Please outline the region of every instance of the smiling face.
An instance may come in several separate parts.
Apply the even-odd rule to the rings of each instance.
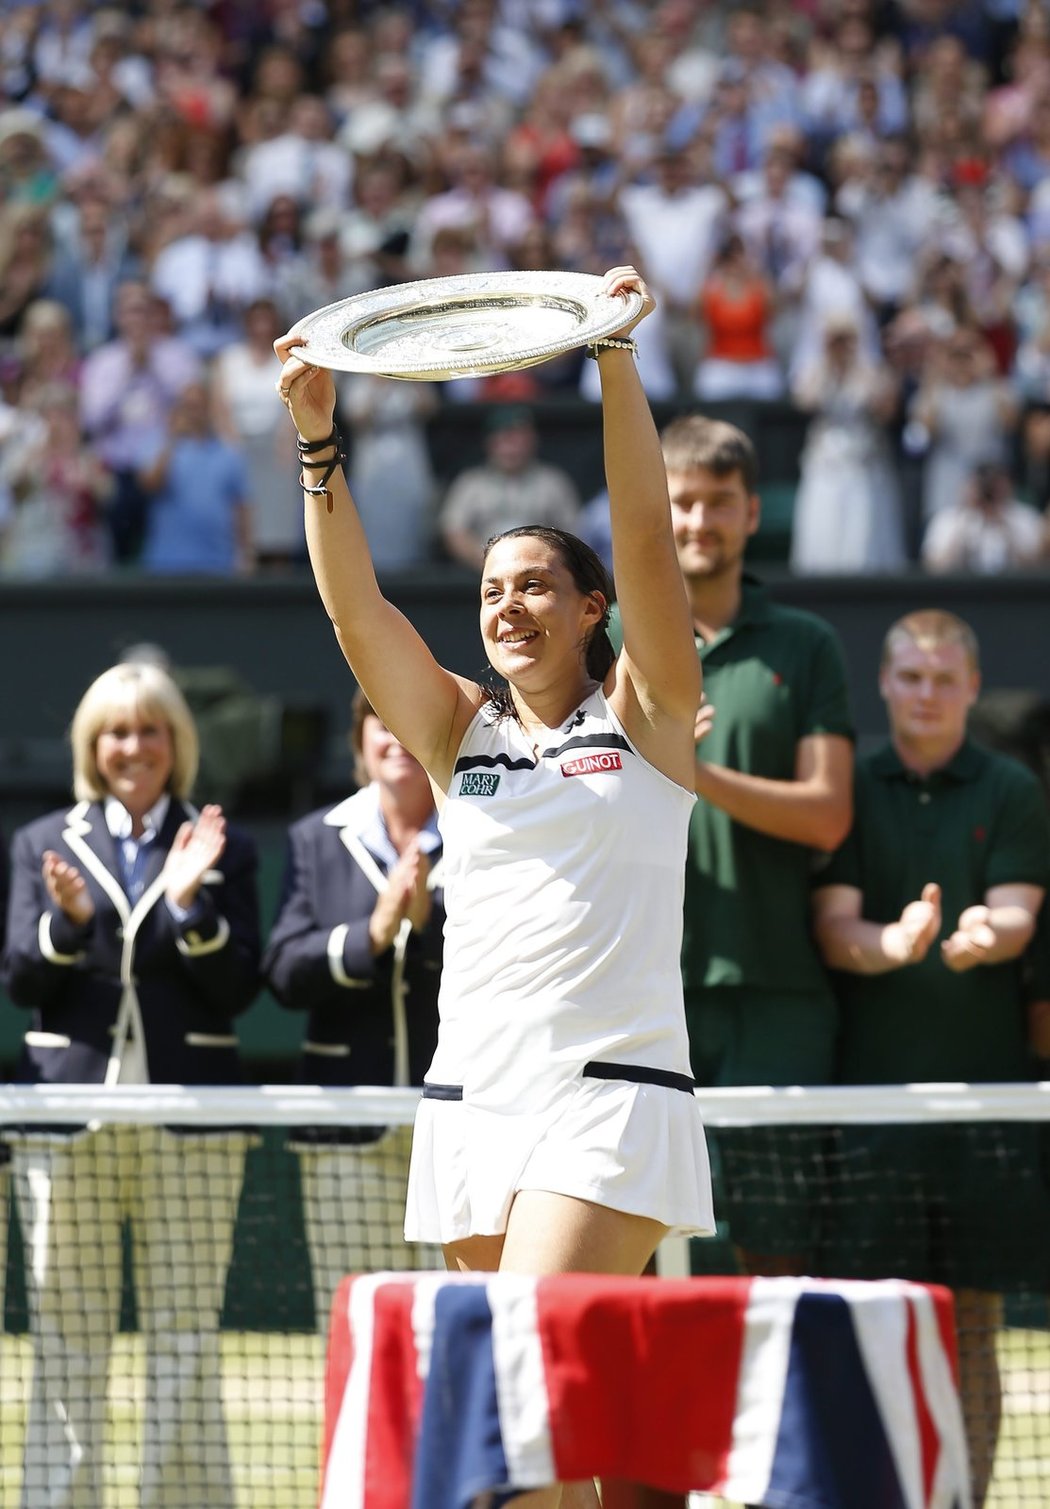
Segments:
[[[426,799],[430,792],[429,782],[424,769],[374,712],[365,715],[361,727],[361,763],[368,781],[377,783],[384,792],[398,800],[409,798]]]
[[[173,772],[175,755],[173,733],[168,721],[131,702],[114,706],[100,729],[95,742],[95,761],[100,779],[108,792],[118,799],[133,818],[140,818],[154,806],[168,786]]]
[[[686,471],[668,471],[668,487],[671,504],[672,525],[680,569],[687,582],[717,577],[741,570],[747,539],[757,531],[759,520],[759,501],[757,495],[749,492],[738,469],[722,474],[705,467],[695,467]]]
[[[980,676],[964,645],[958,642],[918,642],[902,634],[894,638],[880,673],[880,691],[887,708],[893,741],[907,764],[909,752],[924,757],[924,762],[936,766],[948,761],[965,738],[968,713],[978,696]]]
[[[557,547],[536,536],[518,535],[497,539],[486,557],[482,575],[480,625],[489,663],[512,685],[552,685],[560,676],[584,674],[587,640],[599,625],[606,607],[600,593],[581,592]]]

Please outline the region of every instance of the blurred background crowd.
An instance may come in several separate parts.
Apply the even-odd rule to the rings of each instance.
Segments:
[[[793,0],[733,5],[697,0],[239,0],[9,3],[0,14],[0,569],[11,578],[126,571],[224,574],[299,570],[304,560],[294,438],[274,392],[273,338],[310,310],[358,292],[405,280],[501,269],[570,269],[596,273],[628,260],[642,268],[661,305],[639,330],[641,371],[653,404],[791,406],[807,423],[791,505],[790,563],[795,572],[1003,571],[1050,560],[1045,510],[1050,493],[1050,6],[1040,0]],[[346,376],[339,395],[352,484],[381,569],[472,560],[491,529],[546,515],[603,545],[603,501],[545,460],[534,414],[545,405],[595,402],[595,367],[577,351],[535,369],[434,386]],[[437,413],[463,403],[489,406],[484,459],[455,478],[438,477],[427,435]]]

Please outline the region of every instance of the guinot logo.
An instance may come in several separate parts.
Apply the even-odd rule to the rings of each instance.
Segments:
[[[612,751],[585,755],[562,763],[561,772],[564,777],[610,773],[622,769],[622,759],[620,753]]]

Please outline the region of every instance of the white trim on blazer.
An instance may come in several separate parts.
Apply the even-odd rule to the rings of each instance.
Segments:
[[[91,803],[82,800],[67,815],[62,838],[110,898],[119,917],[121,945],[120,974],[122,989],[111,1050],[104,1081],[107,1086],[118,1082],[127,1040],[132,1033],[141,1048],[148,1082],[149,1072],[144,1029],[133,970],[135,943],[143,921],[165,892],[166,884],[163,869],[132,906],[119,880],[86,841],[86,835],[95,830],[87,818]],[[195,947],[176,936],[176,945],[185,956],[214,952],[227,942],[230,930],[227,920],[220,917],[216,938]],[[196,809],[186,802],[180,802],[192,819],[197,816]]]

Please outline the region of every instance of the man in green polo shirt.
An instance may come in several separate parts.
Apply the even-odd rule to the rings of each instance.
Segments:
[[[839,1069],[842,1082],[1017,1081],[1033,1078],[1020,959],[1032,938],[1050,874],[1050,826],[1039,780],[1017,760],[979,748],[967,739],[967,715],[979,691],[978,647],[970,627],[950,613],[922,610],[897,621],[886,636],[879,680],[891,728],[889,742],[857,763],[854,829],[820,877],[813,901],[816,934],[825,962],[835,972],[842,1012]],[[981,1505],[991,1474],[1001,1404],[995,1345],[1003,1289],[1046,1287],[1050,1249],[1050,1197],[1040,1164],[1038,1128],[1026,1124],[979,1124],[853,1129],[843,1133],[826,1269],[847,1277],[900,1277],[949,1284],[956,1292],[961,1394],[970,1450],[975,1505]]]
[[[662,434],[677,552],[692,608],[697,649],[703,664],[705,696],[697,721],[696,805],[691,822],[686,878],[683,969],[693,1073],[701,1086],[819,1084],[832,1080],[836,1005],[812,937],[809,909],[811,871],[818,853],[835,849],[848,831],[851,817],[852,733],[842,652],[831,626],[814,615],[775,604],[743,568],[745,548],[760,523],[756,457],[749,438],[732,425],[690,415],[673,421]],[[718,1210],[748,1272],[802,1272],[809,1266],[819,1179],[817,1140],[757,1130],[712,1138],[721,1166]]]

